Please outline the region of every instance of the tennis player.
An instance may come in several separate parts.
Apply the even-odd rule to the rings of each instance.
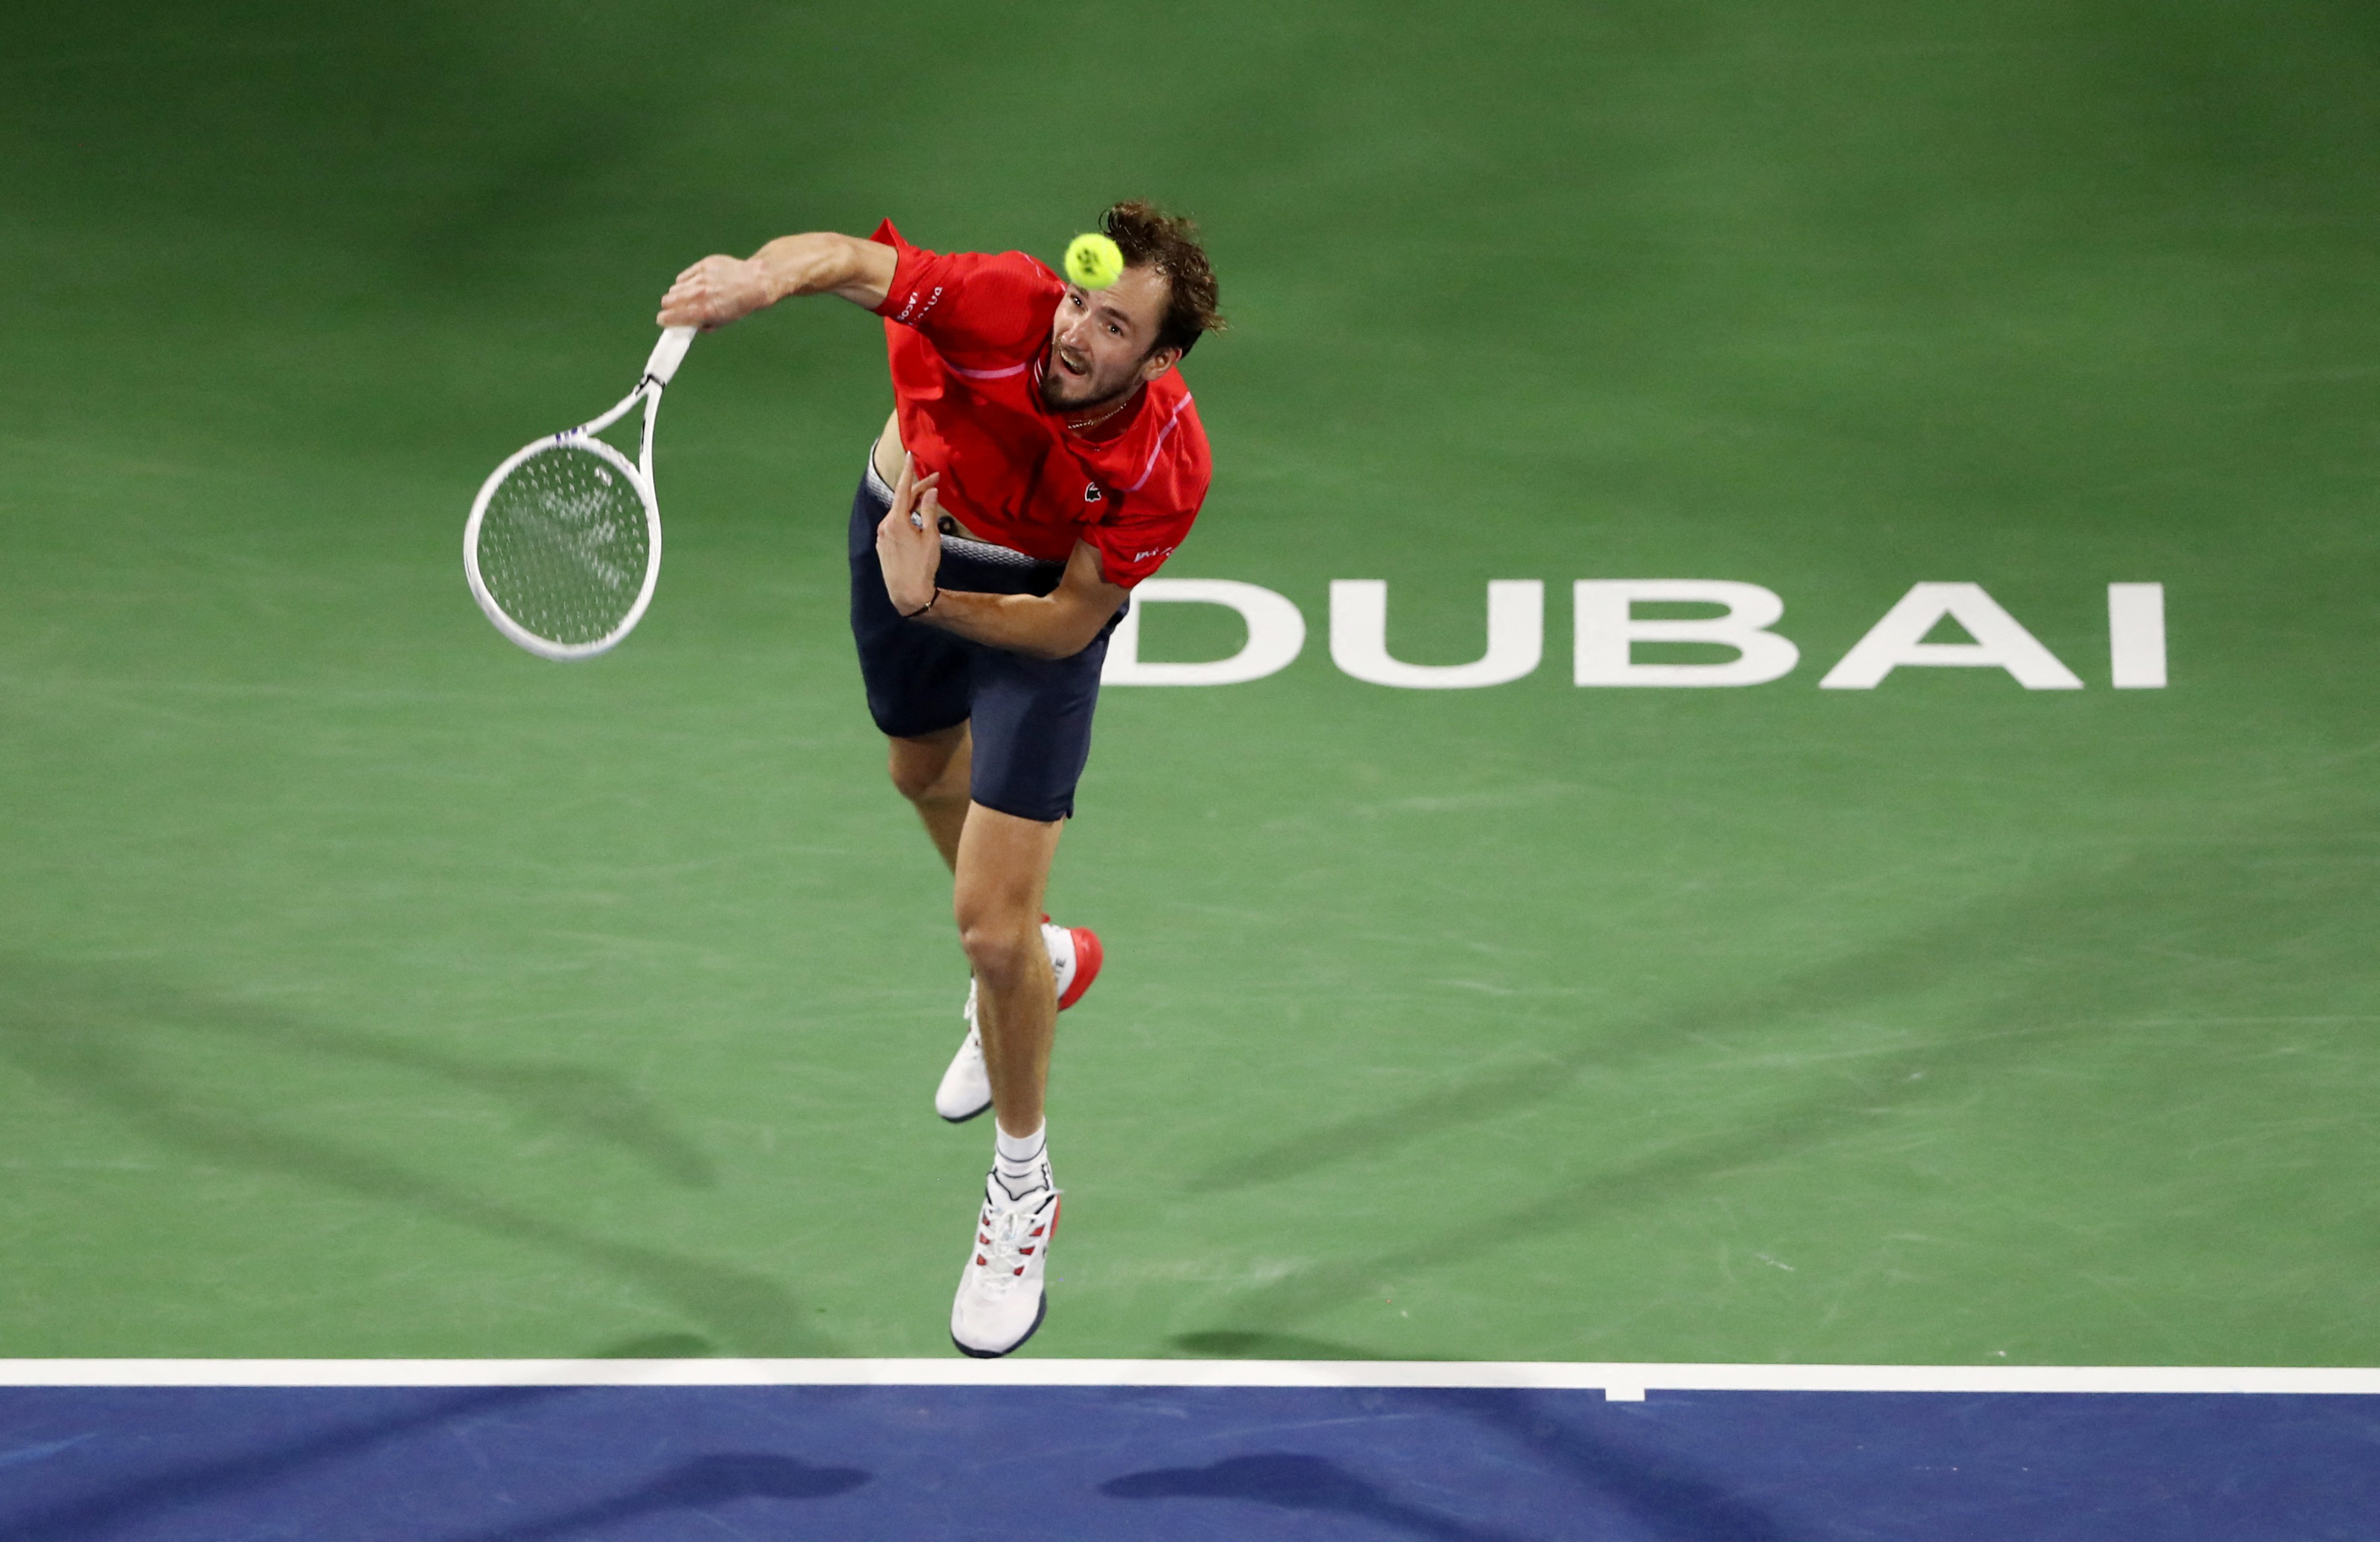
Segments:
[[[1190,530],[1210,482],[1209,445],[1177,366],[1203,333],[1220,328],[1216,281],[1191,224],[1133,200],[1108,209],[1099,225],[1126,260],[1123,275],[1105,290],[1085,290],[1026,254],[937,253],[909,244],[888,220],[868,239],[820,232],[774,239],[747,260],[711,255],[684,271],[663,297],[659,323],[721,327],[788,297],[832,293],[883,316],[895,408],[869,455],[848,527],[852,622],[869,711],[890,742],[890,772],[953,873],[955,922],[971,971],[965,1038],[936,1093],[936,1111],[954,1122],[994,1111],[996,1154],[952,1315],[952,1338],[970,1356],[1002,1356],[1028,1339],[1046,1314],[1045,1264],[1061,1209],[1049,1151],[1043,1100],[1057,1011],[1079,1000],[1101,965],[1095,933],[1049,924],[1042,894],[1087,753],[1102,662],[1133,587],[1159,569]]]

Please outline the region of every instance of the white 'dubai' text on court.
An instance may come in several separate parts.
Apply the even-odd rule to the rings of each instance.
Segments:
[[[1706,579],[1590,579],[1572,583],[1572,683],[1583,687],[1734,688],[1779,681],[1802,662],[1799,647],[1777,630],[1786,605],[1775,591],[1748,582]],[[1257,681],[1289,667],[1304,650],[1307,625],[1296,603],[1272,589],[1238,580],[1155,577],[1135,589],[1133,606],[1111,637],[1102,678],[1107,686],[1220,686]],[[2086,682],[1976,582],[1914,583],[1816,682],[1828,690],[1875,690],[1900,669],[1952,667],[2001,670],[2026,690],[2081,690]],[[1417,664],[1398,659],[1390,649],[1390,586],[1382,579],[1340,579],[1330,583],[1329,655],[1341,673],[1371,685],[1409,689],[1474,689],[1518,681],[1539,669],[1545,644],[1545,584],[1536,579],[1497,579],[1487,583],[1485,650],[1475,661]],[[2107,684],[2119,689],[2162,689],[2167,684],[2164,589],[2158,582],[2107,584]],[[1169,662],[1142,658],[1141,620],[1147,606],[1200,603],[1235,611],[1246,633],[1239,651],[1220,660]],[[1708,657],[1643,657],[1640,649],[1689,644]],[[1640,613],[1640,607],[1697,606],[1706,614]],[[1933,641],[1939,631],[1964,634]]]

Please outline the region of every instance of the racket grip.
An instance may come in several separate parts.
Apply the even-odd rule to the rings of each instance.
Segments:
[[[664,329],[645,367],[644,380],[665,387],[684,358],[698,330],[692,326],[679,326]]]

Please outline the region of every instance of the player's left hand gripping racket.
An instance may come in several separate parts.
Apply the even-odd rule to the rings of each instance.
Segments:
[[[644,614],[657,581],[662,535],[653,485],[652,451],[659,400],[698,330],[684,325],[663,331],[637,388],[601,418],[528,444],[501,464],[483,483],[472,506],[464,540],[468,577],[474,597],[499,631],[520,647],[548,659],[576,660],[604,652],[624,638]],[[642,449],[637,465],[597,435],[643,402]]]

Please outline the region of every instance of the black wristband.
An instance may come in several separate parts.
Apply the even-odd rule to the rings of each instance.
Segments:
[[[929,601],[917,611],[909,613],[902,613],[902,619],[917,619],[930,612],[939,601],[941,591],[937,586]]]

